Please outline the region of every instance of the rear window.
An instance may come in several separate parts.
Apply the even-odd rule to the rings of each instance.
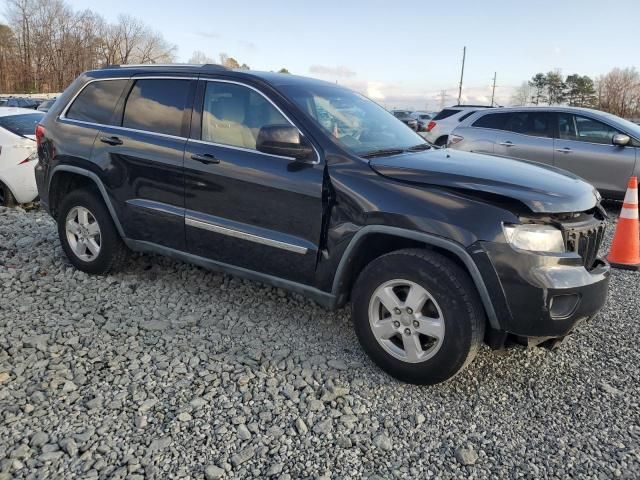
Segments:
[[[44,114],[40,112],[35,112],[33,113],[5,116],[0,117],[0,127],[5,129],[15,134],[23,136],[34,135],[37,123],[43,118]]]
[[[190,80],[172,79],[143,79],[136,82],[128,96],[124,112],[122,127],[176,136],[180,136],[182,127],[184,110],[187,102]]]
[[[461,111],[462,110],[454,109],[444,109],[438,113],[433,119],[434,121],[436,120],[440,120],[445,119]]]
[[[120,96],[128,80],[108,80],[96,81],[88,84],[77,97],[69,109],[66,114],[66,118],[100,124],[109,124],[113,111]]]
[[[475,121],[472,125],[474,127],[486,128],[503,130],[506,123],[507,115],[500,113],[493,113],[484,115]]]

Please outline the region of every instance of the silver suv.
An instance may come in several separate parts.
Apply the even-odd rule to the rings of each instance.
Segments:
[[[595,110],[572,107],[521,107],[479,111],[465,119],[457,126],[449,137],[448,146],[455,149],[534,161],[551,165],[570,171],[592,183],[604,197],[618,199],[624,196],[629,176],[640,175],[640,126],[616,116]]]

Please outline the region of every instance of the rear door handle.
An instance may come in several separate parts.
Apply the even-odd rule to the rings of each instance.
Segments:
[[[191,154],[191,159],[195,160],[204,164],[219,164],[220,160],[215,157],[214,155],[210,154],[205,154],[201,155],[197,154]]]
[[[499,145],[505,146],[507,147],[511,147],[516,145],[513,142],[509,141],[503,141],[505,142],[500,142]]]
[[[572,152],[571,148],[567,147],[563,147],[565,148],[558,148],[554,150],[557,152],[563,153],[567,154]]]
[[[115,136],[108,137],[106,136],[102,136],[101,138],[100,136],[100,141],[107,144],[115,146],[116,145],[122,145],[123,141],[119,138]]]

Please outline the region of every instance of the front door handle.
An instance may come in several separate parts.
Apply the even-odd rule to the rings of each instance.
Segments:
[[[563,147],[565,148],[558,148],[554,150],[557,152],[563,153],[567,154],[572,152],[571,148],[567,147]]]
[[[114,146],[117,145],[122,145],[123,141],[119,138],[116,136],[106,137],[108,136],[103,136],[99,138],[101,142]]]
[[[498,144],[507,147],[511,147],[516,145],[513,142],[509,141],[503,141],[505,142],[501,142]]]
[[[191,154],[191,159],[195,160],[204,164],[219,164],[220,160],[215,157],[214,155],[210,154],[205,154],[201,155],[197,154]]]

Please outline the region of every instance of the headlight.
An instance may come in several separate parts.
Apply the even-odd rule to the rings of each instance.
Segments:
[[[533,224],[522,224],[520,225],[504,225],[503,227],[506,239],[513,247],[529,251],[561,253],[565,251],[564,243],[562,233],[559,229],[549,225]]]

